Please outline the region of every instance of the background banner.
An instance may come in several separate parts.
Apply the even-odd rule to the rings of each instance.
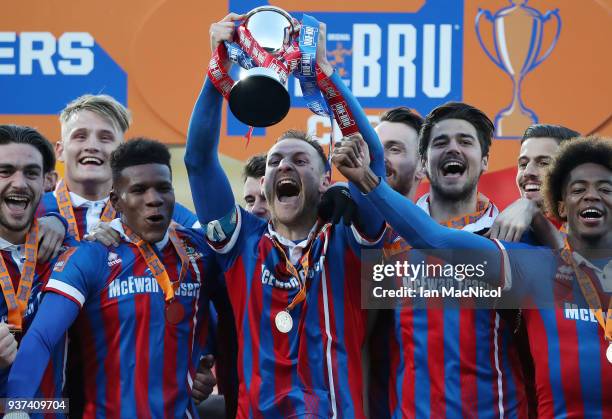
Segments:
[[[232,0],[216,2],[190,0],[77,2],[62,0],[26,0],[11,3],[0,16],[0,123],[18,123],[37,127],[54,142],[59,138],[58,114],[68,101],[84,93],[108,93],[132,109],[134,123],[127,136],[145,135],[173,144],[176,186],[187,185],[181,162],[189,116],[205,74],[210,54],[208,28],[230,11],[242,13],[266,3],[285,9],[299,20],[305,12],[326,23],[328,56],[375,124],[379,112],[394,106],[406,105],[424,115],[436,106],[450,100],[465,101],[485,111],[498,127],[487,174],[482,177],[480,189],[502,208],[518,196],[514,182],[519,137],[526,126],[535,122],[561,124],[585,134],[598,133],[612,137],[612,80],[609,76],[612,60],[608,47],[612,34],[612,4],[605,0],[509,0],[435,0],[269,1]],[[256,129],[248,149],[244,137],[248,128],[225,111],[222,132],[221,150],[225,164],[239,193],[241,163],[252,154],[266,151],[281,132],[289,128],[307,129],[326,143],[330,137],[329,120],[308,112],[295,78],[289,80],[292,108],[286,119],[272,128]],[[180,187],[179,199],[191,203],[185,187]]]

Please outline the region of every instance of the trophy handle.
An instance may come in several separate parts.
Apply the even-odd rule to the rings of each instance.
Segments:
[[[557,28],[556,33],[549,47],[545,53],[540,57],[535,60],[529,67],[527,71],[528,72],[532,70],[538,66],[549,56],[556,45],[560,35],[562,23],[559,14],[559,9],[555,9],[544,14],[541,20],[542,22],[542,32],[544,29],[545,23],[553,17],[555,18]]]
[[[506,71],[504,66],[498,57],[493,56],[482,39],[480,31],[480,27],[479,23],[482,16],[484,16],[489,22],[493,23],[494,19],[490,11],[478,8],[480,9],[475,19],[475,31],[479,42],[481,47],[490,60],[500,68],[504,71]]]

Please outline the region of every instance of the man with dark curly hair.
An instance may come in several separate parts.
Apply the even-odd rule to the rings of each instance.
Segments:
[[[612,304],[612,264],[611,260],[612,238],[612,139],[592,137],[577,139],[562,145],[545,182],[545,195],[552,214],[567,222],[568,234],[562,251],[552,251],[520,243],[501,242],[439,225],[411,202],[394,191],[384,180],[373,175],[368,169],[368,161],[364,158],[362,173],[351,167],[338,166],[348,179],[354,182],[397,232],[413,247],[429,252],[433,249],[469,249],[470,253],[454,252],[447,262],[466,263],[466,258],[487,261],[487,282],[503,288],[505,298],[515,296],[524,308],[524,319],[534,360],[537,404],[537,414],[541,417],[608,417],[612,415]],[[334,162],[344,161],[334,156]]]

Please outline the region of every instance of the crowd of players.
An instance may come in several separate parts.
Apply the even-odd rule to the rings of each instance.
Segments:
[[[521,143],[516,181],[521,197],[502,212],[478,190],[478,180],[487,167],[494,125],[480,109],[452,101],[436,108],[423,118],[403,106],[385,111],[373,129],[360,106],[326,59],[325,42],[318,42],[317,68],[343,97],[361,134],[341,139],[330,160],[349,183],[332,186],[330,162],[318,142],[299,130],[286,131],[266,154],[252,157],[244,167],[244,209],[238,205],[217,156],[223,97],[207,78],[195,105],[189,127],[185,159],[197,217],[175,202],[169,151],[162,143],[145,138],[123,139],[131,121],[127,109],[107,95],[81,96],[60,113],[61,137],[55,148],[32,127],[0,125],[0,280],[4,297],[0,303],[0,392],[6,399],[70,397],[72,414],[90,417],[198,417],[198,406],[218,383],[226,417],[612,417],[612,402],[612,140],[581,135],[558,125],[534,125],[527,129]],[[441,249],[466,249],[489,257],[490,280],[509,292],[557,302],[555,307],[535,307],[519,310],[417,308],[405,305],[385,310],[362,309],[362,250],[381,249],[386,261]],[[211,26],[211,48],[231,38],[239,15],[232,14]],[[414,202],[417,185],[426,175],[431,191]],[[65,164],[64,178],[58,181],[54,169],[56,158]],[[320,40],[325,40],[325,25],[320,26]]]

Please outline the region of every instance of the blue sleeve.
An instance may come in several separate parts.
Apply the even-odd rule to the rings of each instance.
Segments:
[[[196,228],[200,227],[197,216],[191,211],[180,203],[177,202],[176,201],[172,218],[175,222],[184,227],[189,228]]]
[[[108,256],[108,251],[106,247],[96,242],[82,242],[78,245],[67,250],[59,256],[55,264],[45,287],[45,291],[50,291],[70,299],[82,307],[85,303],[89,295],[97,295],[105,285],[104,279],[108,276],[111,267],[107,264]]]
[[[39,386],[48,363],[52,351],[69,327],[74,321],[79,312],[79,306],[68,298],[57,294],[50,293],[45,296],[32,324],[23,338],[9,376],[7,398],[30,398],[34,397]]]
[[[194,107],[190,121],[187,138],[186,151],[184,159],[187,169],[192,195],[198,218],[203,226],[213,220],[219,220],[235,209],[235,202],[231,186],[218,158],[218,149],[220,133],[222,102],[222,97],[210,80],[206,80]]]
[[[46,215],[51,212],[57,212],[59,211],[56,199],[52,192],[48,192],[43,194],[39,203],[36,213],[36,217],[41,217]]]
[[[374,173],[378,176],[384,177],[386,173],[384,162],[384,151],[376,133],[372,127],[362,107],[342,80],[336,71],[330,78],[332,82],[341,93],[353,115],[359,131],[368,145],[370,152],[371,161],[370,166]],[[352,197],[356,204],[358,211],[359,220],[363,220],[360,227],[366,236],[373,238],[380,234],[384,227],[384,220],[353,183],[349,183],[349,189]]]
[[[66,232],[68,232],[69,228],[68,223],[64,217],[58,212],[54,211],[50,212],[48,212],[43,216],[52,216],[57,218],[63,225]]]
[[[496,250],[497,246],[491,240],[469,232],[448,228],[440,225],[422,210],[406,198],[392,189],[385,181],[381,180],[380,184],[365,197],[372,203],[392,228],[405,240],[412,246],[419,249],[473,249]]]

